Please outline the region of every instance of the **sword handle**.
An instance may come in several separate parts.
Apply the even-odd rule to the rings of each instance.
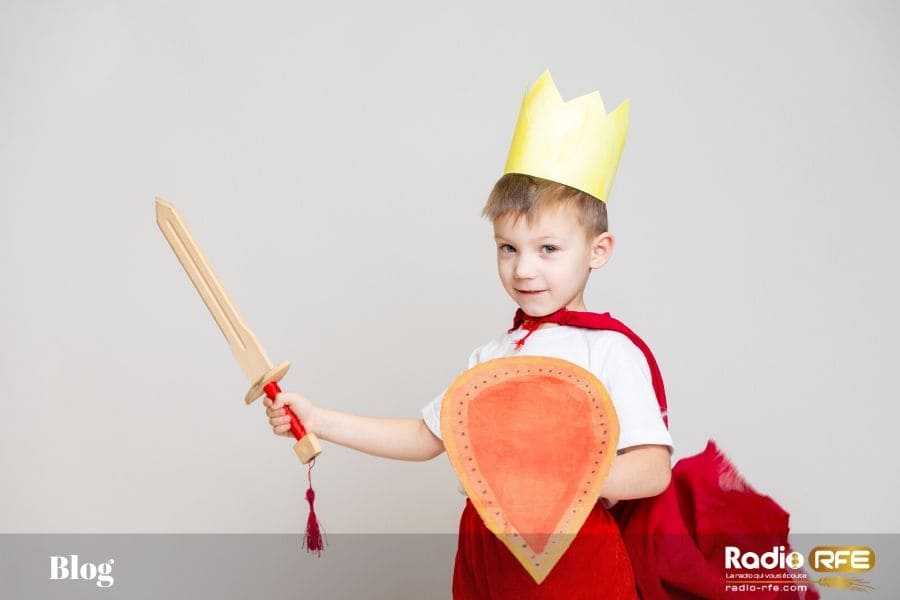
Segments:
[[[303,463],[307,463],[321,453],[322,449],[315,434],[307,432],[300,421],[289,406],[285,405],[284,408],[290,420],[290,429],[295,438],[298,440],[294,447],[294,451]],[[268,398],[274,401],[277,394],[282,391],[277,382],[273,381],[266,384],[263,388]]]

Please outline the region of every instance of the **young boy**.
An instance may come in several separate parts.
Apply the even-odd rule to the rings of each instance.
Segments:
[[[607,229],[606,202],[624,144],[627,127],[627,101],[608,116],[597,92],[563,103],[546,70],[525,96],[504,174],[492,190],[482,214],[493,222],[498,270],[503,287],[519,307],[515,326],[509,332],[478,347],[469,358],[469,369],[486,360],[518,354],[559,357],[591,371],[607,389],[619,422],[618,450],[593,510],[578,535],[599,534],[595,542],[575,541],[542,585],[535,584],[510,557],[507,549],[492,539],[468,500],[462,519],[453,588],[455,598],[635,598],[631,565],[611,515],[605,510],[619,501],[660,495],[670,483],[672,443],[644,352],[627,336],[617,331],[573,326],[571,316],[588,315],[583,293],[592,270],[601,268],[610,260],[616,239]],[[387,419],[354,415],[321,407],[300,394],[285,392],[266,402],[268,418],[276,435],[291,435],[283,406],[287,403],[307,429],[323,439],[376,456],[404,460],[430,460],[444,451],[440,428],[442,394],[422,409],[422,419]]]
[[[570,311],[586,311],[584,292],[591,270],[601,268],[611,258],[615,237],[605,230],[606,212],[602,204],[576,190],[525,175],[509,174],[499,180],[484,210],[489,217],[493,216],[499,274],[504,288],[527,316],[544,316],[565,308]],[[618,454],[603,488],[603,497],[611,504],[620,499],[640,498],[659,494],[669,483],[672,439],[662,419],[651,382],[647,361],[641,351],[622,333],[585,329],[545,322],[529,333],[521,327],[477,348],[469,357],[469,367],[493,358],[517,353],[561,357],[594,372],[606,387],[615,406],[620,425]],[[377,456],[402,460],[428,461],[444,452],[439,426],[440,404],[443,393],[422,409],[422,419],[389,419],[361,416],[327,409],[296,393],[282,392],[274,403],[266,397],[267,413],[275,434],[291,436],[283,405],[288,404],[307,429],[325,440]],[[514,214],[502,206],[511,199],[520,202],[525,212]],[[516,342],[526,336],[528,342],[516,350]]]

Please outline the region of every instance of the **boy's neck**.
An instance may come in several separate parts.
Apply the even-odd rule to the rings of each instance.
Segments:
[[[580,297],[568,305],[564,307],[566,311],[581,312],[585,312],[589,311]],[[540,322],[534,330],[561,326],[563,324],[550,321]],[[538,321],[546,316],[542,317],[531,317],[522,311],[526,319],[531,318]],[[553,312],[558,312],[562,310],[561,308]]]

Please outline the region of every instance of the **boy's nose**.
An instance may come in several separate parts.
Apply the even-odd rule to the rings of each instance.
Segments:
[[[535,272],[533,264],[531,261],[521,259],[516,262],[514,273],[516,278],[523,279],[533,278],[535,276]]]

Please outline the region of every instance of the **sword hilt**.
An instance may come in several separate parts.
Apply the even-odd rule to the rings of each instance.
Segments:
[[[300,459],[302,463],[306,464],[321,453],[322,449],[315,434],[307,432],[300,421],[288,405],[284,406],[286,414],[290,420],[290,429],[295,438],[298,440],[294,447],[294,451]],[[276,399],[276,395],[282,391],[276,381],[271,381],[263,387],[267,397],[273,401]]]

